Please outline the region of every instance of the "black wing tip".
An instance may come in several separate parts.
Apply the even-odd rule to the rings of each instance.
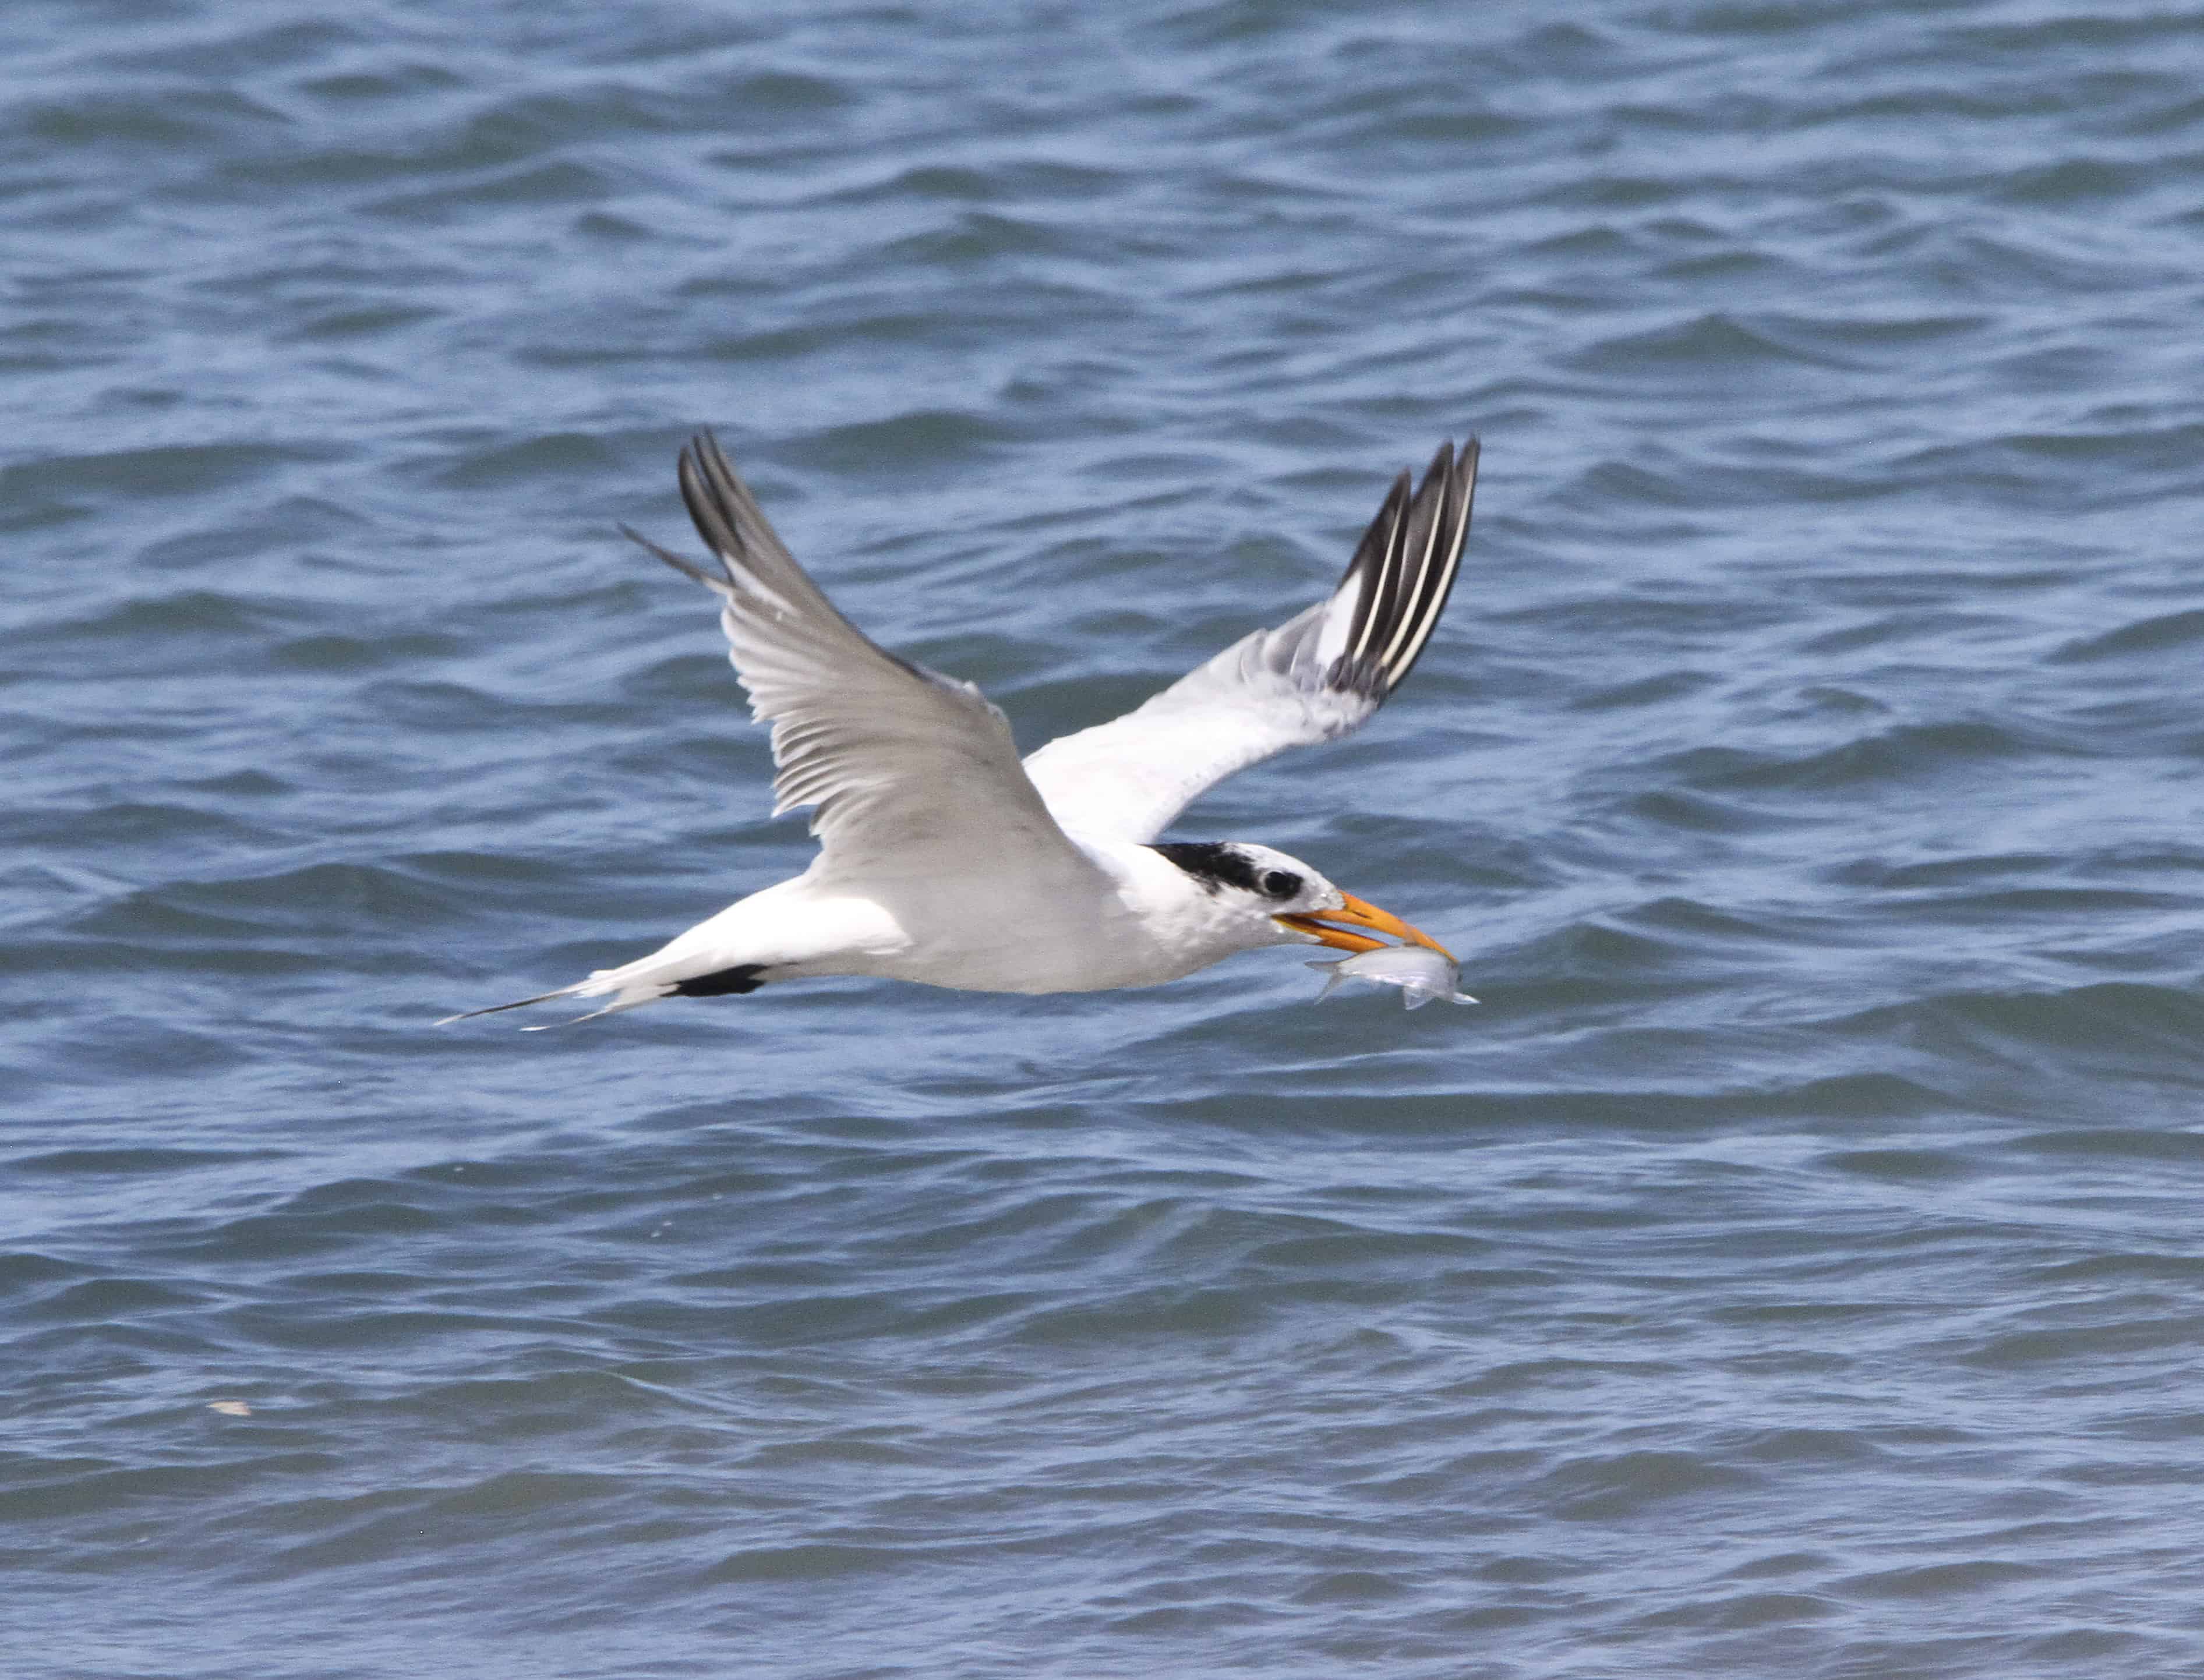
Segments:
[[[714,500],[725,505],[738,497],[741,481],[712,428],[702,427],[694,434],[681,452],[680,472],[684,486],[692,480],[709,488]]]
[[[721,559],[732,578],[738,569],[746,572],[780,546],[761,508],[732,464],[711,427],[700,428],[679,453],[677,474],[681,496],[701,538]]]
[[[1469,506],[1472,500],[1481,454],[1481,441],[1478,435],[1471,433],[1465,437],[1459,447],[1452,464],[1453,484],[1462,498],[1465,513],[1463,529],[1466,541],[1467,526],[1466,515]]]
[[[720,568],[719,577],[621,523],[617,528],[622,535],[674,570],[717,592],[741,586],[735,565],[749,550],[741,533],[741,488],[739,481],[711,428],[700,428],[680,450],[676,468],[679,491],[696,530]]]
[[[1451,437],[1441,441],[1416,489],[1419,498],[1436,481],[1466,485],[1472,483],[1482,444],[1477,433],[1469,433],[1458,446]]]
[[[1383,655],[1387,693],[1405,681],[1426,648],[1452,592],[1466,543],[1472,510],[1476,470],[1482,446],[1472,432],[1456,454],[1450,441],[1442,445],[1418,490],[1417,501],[1431,506],[1431,536],[1413,585],[1403,589],[1405,609]]]
[[[677,466],[679,491],[693,523],[704,542],[724,559],[744,552],[734,511],[727,503],[725,476],[731,473],[724,456],[708,433],[701,433],[682,452]]]
[[[1366,571],[1371,573],[1360,596],[1347,648],[1326,677],[1330,685],[1381,702],[1407,677],[1428,642],[1451,593],[1467,536],[1482,441],[1472,432],[1457,449],[1452,438],[1440,443],[1419,484],[1406,470],[1395,478],[1342,578],[1342,586]]]
[[[716,579],[699,566],[684,557],[646,537],[624,523],[615,527],[622,535],[668,566],[706,587],[718,590],[731,585],[732,579]]]

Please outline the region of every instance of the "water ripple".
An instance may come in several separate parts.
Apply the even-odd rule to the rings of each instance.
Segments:
[[[423,13],[175,3],[151,14],[27,12],[0,108],[0,211],[12,235],[0,516],[17,562],[0,620],[8,1122],[0,1193],[10,1646],[88,1675],[299,1673],[1264,1673],[2164,1675],[2195,1669],[2198,1091],[2197,597],[2199,21],[2193,9],[1609,4],[1567,19],[1171,0],[1131,12]],[[1251,771],[1192,813],[1184,833],[1267,838],[1449,938],[1484,1006],[1439,1020],[1374,997],[1325,1004],[1290,957],[1255,954],[1152,993],[1002,1000],[845,982],[674,1005],[541,1036],[428,1022],[622,959],[803,862],[708,607],[615,532],[683,541],[672,454],[697,424],[719,428],[796,550],[884,644],[985,684],[1029,744],[1106,717],[1331,580],[1393,472],[1470,429],[1488,446],[1472,567],[1417,681],[1357,742]]]

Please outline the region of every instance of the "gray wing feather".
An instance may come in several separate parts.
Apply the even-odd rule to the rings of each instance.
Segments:
[[[777,813],[810,805],[825,870],[867,875],[1090,873],[1093,866],[1066,837],[1021,766],[1006,719],[973,685],[923,669],[881,648],[842,616],[791,556],[708,430],[681,453],[680,490],[697,530],[719,561],[716,575],[629,531],[649,553],[717,593],[731,658],[757,718],[772,725]]]

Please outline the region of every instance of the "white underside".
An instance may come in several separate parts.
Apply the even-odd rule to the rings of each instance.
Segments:
[[[989,870],[901,882],[868,881],[861,890],[838,883],[821,861],[809,873],[740,900],[637,961],[594,973],[566,996],[612,998],[607,1009],[625,1009],[670,995],[680,982],[756,964],[761,982],[841,975],[895,979],[953,989],[1028,994],[1151,986],[1178,979],[1241,950],[1298,939],[1266,916],[1247,916],[1144,844],[1077,842],[1093,866],[1079,881],[1052,880],[1045,890]]]

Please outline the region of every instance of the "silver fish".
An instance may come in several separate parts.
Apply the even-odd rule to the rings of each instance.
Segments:
[[[1334,962],[1309,962],[1306,967],[1329,973],[1326,983],[1316,1001],[1321,1001],[1348,979],[1401,987],[1404,1006],[1412,1010],[1439,997],[1458,1004],[1474,1004],[1479,1000],[1455,990],[1459,979],[1458,965],[1440,951],[1415,945],[1389,945]]]

